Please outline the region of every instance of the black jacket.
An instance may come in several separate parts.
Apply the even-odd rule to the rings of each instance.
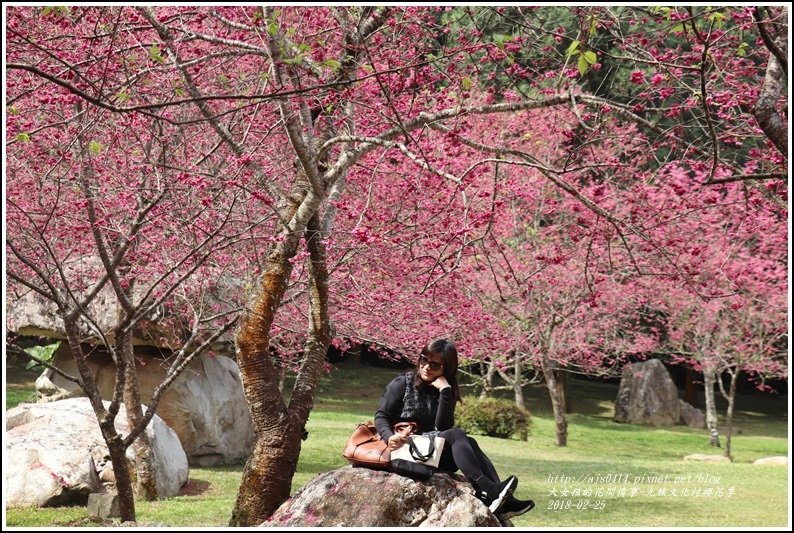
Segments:
[[[420,433],[436,430],[442,431],[452,428],[454,424],[454,412],[455,404],[451,387],[440,391],[431,385],[423,382],[417,389],[414,385],[415,371],[409,371],[393,379],[383,393],[379,407],[375,417],[375,423],[377,430],[384,442],[394,434],[393,427],[395,423],[405,421],[413,421],[418,424]]]

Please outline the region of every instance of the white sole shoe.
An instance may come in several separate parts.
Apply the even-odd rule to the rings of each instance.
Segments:
[[[528,500],[525,505],[520,508],[509,511],[505,511],[497,515],[497,518],[501,521],[507,520],[512,518],[518,516],[522,515],[531,510],[536,506],[533,500]]]
[[[489,506],[490,513],[496,514],[499,509],[505,501],[514,491],[518,483],[518,479],[514,476],[510,476],[507,481],[508,481],[502,489],[498,496],[494,500]]]

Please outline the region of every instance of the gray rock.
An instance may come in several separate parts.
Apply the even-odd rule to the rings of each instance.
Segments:
[[[7,412],[5,442],[7,452],[4,472],[5,478],[6,507],[55,506],[74,504],[86,505],[90,493],[104,492],[107,483],[112,486],[105,457],[109,454],[88,398],[76,398],[41,404],[21,404]],[[175,496],[187,481],[189,472],[187,459],[176,434],[156,414],[146,430],[154,452],[154,469],[159,497]],[[115,420],[116,430],[123,434],[129,432],[123,405]],[[137,460],[132,446],[127,449],[127,458],[133,463]],[[98,472],[99,465],[103,465],[102,470]]]
[[[117,494],[113,493],[93,493],[88,496],[87,515],[91,517],[97,517],[104,520],[111,518],[120,518],[119,500]]]
[[[283,504],[262,526],[271,527],[445,527],[499,527],[500,523],[484,504],[474,496],[471,484],[459,475],[436,474],[427,482],[419,482],[396,474],[363,468],[347,467],[319,475],[302,488],[297,494]]]
[[[683,400],[679,400],[680,404],[681,417],[680,421],[690,427],[700,429],[706,428],[706,419],[704,411],[689,404]]]
[[[615,404],[615,412],[614,421],[653,426],[670,426],[678,423],[681,417],[681,410],[677,389],[664,365],[658,359],[652,359],[644,362],[628,364],[624,369],[617,398]]]

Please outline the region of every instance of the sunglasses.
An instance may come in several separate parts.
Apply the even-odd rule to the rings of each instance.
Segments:
[[[421,355],[418,361],[420,366],[429,366],[431,370],[436,371],[440,370],[443,366],[443,363],[431,361],[423,355]]]

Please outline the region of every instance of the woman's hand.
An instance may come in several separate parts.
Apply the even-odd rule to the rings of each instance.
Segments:
[[[407,440],[407,436],[395,433],[388,439],[388,449],[391,451],[395,450],[401,447]]]
[[[445,376],[441,375],[430,384],[439,390],[441,390],[444,388],[451,387],[451,386],[445,377]]]

